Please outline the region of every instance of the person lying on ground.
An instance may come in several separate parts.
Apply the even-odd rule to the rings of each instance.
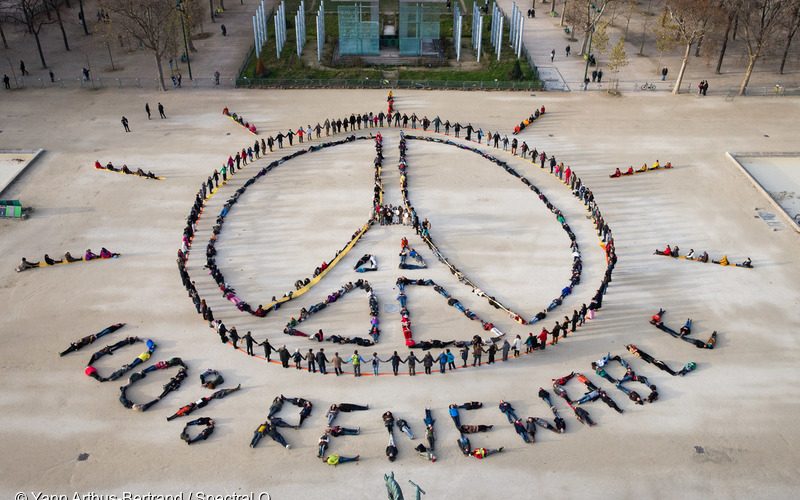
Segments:
[[[672,250],[669,243],[663,251],[657,250],[654,251],[654,254],[668,256],[672,256],[673,254]]]
[[[696,259],[700,262],[707,263],[709,259],[708,253],[705,250],[702,255]]]
[[[286,421],[282,418],[277,416],[273,416],[268,419],[271,425],[275,427],[281,427],[297,429],[301,426],[298,425],[293,425]]]
[[[474,410],[479,409],[483,407],[483,403],[481,402],[473,401],[471,402],[467,402],[457,406],[459,407],[457,408],[468,410]]]
[[[342,412],[365,411],[369,409],[369,405],[361,405],[349,403],[340,403],[331,406],[336,406],[337,409]]]
[[[526,426],[521,419],[516,419],[513,423],[514,428],[516,433],[522,438],[525,443],[529,443],[531,442],[529,434]]]
[[[462,453],[466,456],[470,455],[472,450],[470,441],[469,441],[468,437],[463,434],[462,433],[457,441],[458,446]]]
[[[418,455],[432,462],[436,462],[436,457],[433,452],[433,448],[427,448],[424,444],[420,443],[415,447],[415,451],[419,454]]]
[[[318,458],[322,458],[324,455],[329,445],[330,438],[328,434],[323,434],[320,438],[318,442]]]
[[[286,449],[290,449],[291,447],[286,441],[284,437],[279,433],[276,426],[271,424],[272,423],[267,422],[266,431],[265,429],[265,434],[270,436],[274,441],[280,444],[286,448]]]
[[[264,435],[268,426],[268,422],[264,422],[258,427],[254,433],[252,440],[251,438],[250,447],[255,448]]]
[[[33,262],[29,261],[24,257],[23,257],[20,263],[17,267],[15,271],[20,272],[30,269],[40,267],[40,262]]]
[[[723,266],[727,266],[730,264],[726,255],[723,255],[723,256],[720,260],[716,261],[717,260],[712,260],[712,263],[718,264]]]
[[[69,263],[77,262],[83,260],[80,258],[76,258],[72,256],[70,252],[66,252],[64,255],[63,260]]]
[[[45,254],[43,259],[46,264],[52,266],[56,264],[60,264],[64,261],[60,260],[55,260],[51,258],[50,258],[48,254]]]
[[[482,459],[491,455],[502,452],[504,450],[504,446],[497,449],[477,448],[472,451],[472,456],[478,459]]]
[[[235,388],[222,389],[213,393],[211,396],[205,397],[182,407],[172,415],[166,418],[169,421],[179,417],[185,416],[191,413],[195,410],[207,406],[209,402],[215,399],[222,399],[232,393],[239,391],[241,388],[241,383]]]
[[[215,426],[214,420],[209,417],[202,417],[188,422],[181,433],[180,438],[190,445],[201,440],[206,440],[213,433]],[[188,427],[198,425],[206,426],[199,434],[191,438],[188,433]]]
[[[311,402],[306,400],[303,404],[299,416],[299,422],[297,428],[299,428],[302,424],[311,414],[313,406]]]
[[[393,415],[391,411],[387,411],[382,415],[382,419],[387,430],[391,434],[393,430],[395,424],[395,420]]]
[[[272,402],[269,409],[268,418],[270,418],[277,414],[282,409],[285,398],[281,394],[280,396],[275,397]]]
[[[477,425],[463,424],[458,427],[459,431],[463,434],[469,434],[482,432],[486,432],[490,431],[493,427],[493,425],[489,425],[479,424]]]
[[[397,427],[412,440],[416,438],[415,437],[412,431],[407,422],[403,419],[398,419],[396,422]]]
[[[508,418],[509,423],[513,424],[519,417],[516,415],[515,410],[511,404],[503,400],[501,400],[499,404],[499,408],[501,412]]]
[[[752,262],[750,258],[748,257],[746,260],[741,263],[736,264],[737,267],[752,268]]]
[[[344,435],[358,435],[360,432],[360,427],[355,428],[349,428],[338,426],[333,426],[326,429],[326,433],[332,436],[337,437]]]
[[[680,371],[675,371],[672,369],[662,361],[655,358],[649,354],[641,350],[636,345],[630,344],[625,347],[630,353],[648,363],[652,364],[673,376],[683,376],[696,369],[696,363],[689,361]]]
[[[390,432],[389,437],[389,442],[386,448],[385,452],[390,462],[395,461],[398,453],[398,451],[394,441],[393,435]]]
[[[358,461],[361,455],[357,455],[352,457],[341,456],[337,454],[332,454],[327,457],[322,458],[323,461],[329,465],[336,466],[345,463]]]
[[[611,178],[617,178],[622,176],[622,173],[619,168],[616,168],[614,173],[609,176]]]

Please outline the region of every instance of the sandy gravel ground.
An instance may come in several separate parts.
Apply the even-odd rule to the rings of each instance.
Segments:
[[[427,498],[558,497],[792,497],[798,486],[798,320],[800,263],[795,231],[775,231],[754,214],[767,201],[724,156],[725,151],[796,151],[798,101],[755,98],[735,101],[659,96],[589,99],[582,96],[411,92],[398,94],[398,109],[507,131],[537,105],[546,104],[549,114],[520,137],[569,163],[592,189],[616,237],[620,260],[599,318],[556,348],[510,362],[427,377],[323,377],[269,365],[223,346],[196,314],[175,269],[175,253],[193,196],[210,171],[254,137],[219,114],[226,104],[266,132],[385,106],[383,91],[313,91],[152,94],[135,92],[31,93],[3,102],[1,148],[46,149],[46,153],[5,192],[36,209],[29,221],[0,221],[0,330],[3,342],[0,435],[6,451],[0,459],[1,492],[85,493],[270,492],[273,498],[337,497],[375,499],[385,496],[382,475],[393,469],[404,487],[411,478],[428,491]],[[410,143],[409,194],[444,250],[464,271],[514,307],[531,314],[543,307],[569,278],[568,240],[544,205],[502,170],[471,154],[441,145]],[[233,210],[219,242],[221,268],[246,299],[279,295],[333,254],[368,216],[372,189],[372,145],[361,141],[287,162],[254,185]],[[536,391],[575,369],[590,373],[589,362],[632,342],[675,367],[696,360],[699,369],[685,378],[673,377],[627,355],[634,368],[658,385],[661,401],[636,407],[614,388],[606,387],[625,412],[624,416],[596,403],[588,406],[598,426],[581,427],[560,400],[557,405],[567,419],[566,435],[539,432],[536,445],[524,445],[496,407],[501,398],[512,402],[521,416],[549,416]],[[63,359],[56,356],[69,342],[116,322],[129,323],[109,341],[133,334],[159,343],[154,360],[181,356],[191,368],[184,386],[143,415],[123,408],[117,400],[119,383],[100,384],[82,375],[85,361],[104,341]],[[376,227],[317,288],[266,319],[251,318],[222,303],[195,254],[190,263],[193,276],[220,318],[291,348],[309,348],[309,343],[280,334],[287,318],[357,276],[351,265],[365,252],[377,254],[381,270],[367,275],[381,300],[382,355],[402,347],[394,287],[399,239],[410,230]],[[566,213],[587,260],[584,278],[561,312],[590,299],[603,274],[602,254],[584,208],[553,178],[527,163],[498,151],[540,188]],[[221,370],[229,384],[243,384],[243,391],[195,413],[216,418],[218,428],[210,440],[188,448],[179,438],[182,422],[163,420],[180,406],[209,393],[198,385],[198,375],[208,366]],[[300,431],[285,431],[291,451],[264,440],[256,450],[246,446],[274,396],[281,394],[312,399],[316,410]],[[469,338],[477,328],[427,289],[408,292],[418,338]],[[439,461],[433,465],[416,456],[411,442],[398,434],[399,460],[387,463],[381,413],[390,409],[421,434],[424,407],[431,406],[437,419]],[[360,463],[328,468],[315,458],[326,406],[338,400],[370,404],[371,411],[340,416],[340,425],[361,426],[362,436],[333,439],[332,451],[364,458]],[[506,447],[506,453],[481,462],[460,456],[446,411],[448,402],[482,400],[487,408],[462,415],[465,422],[495,424],[494,431],[474,437],[473,446]],[[475,311],[512,335],[528,333],[457,283],[415,236],[411,240],[433,266],[407,275],[434,278]],[[308,322],[308,327],[363,335],[369,326],[365,297],[354,293]],[[124,253],[121,259],[14,273],[17,260],[105,247]],[[717,350],[699,350],[653,329],[646,321],[660,305],[668,310],[667,323],[676,327],[689,315],[699,338],[720,331]],[[652,250],[669,243],[738,260],[753,257],[753,271],[653,257]],[[386,132],[386,202],[399,203],[396,129]],[[159,182],[94,171],[94,160],[145,168],[167,178]],[[255,168],[249,166],[211,202],[196,241],[204,245],[211,216]],[[657,159],[677,168],[619,179],[607,178],[614,169]],[[138,402],[156,394],[172,372],[152,375],[129,393]],[[97,364],[106,371],[132,359],[141,350],[130,347]],[[165,103],[168,120],[145,120],[144,101]],[[125,135],[118,119],[128,117],[133,132]],[[287,405],[282,417],[297,418]]]

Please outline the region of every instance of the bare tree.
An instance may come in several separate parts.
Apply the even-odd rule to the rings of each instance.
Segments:
[[[27,31],[34,36],[41,63],[44,68],[48,68],[41,45],[40,34],[42,27],[53,22],[42,16],[42,13],[50,13],[46,10],[47,5],[44,0],[16,0],[8,3],[6,12],[7,18],[17,23],[25,26]]]
[[[744,0],[742,10],[738,18],[743,30],[744,40],[747,51],[747,65],[744,77],[740,86],[739,95],[745,95],[754,67],[768,45],[776,31],[780,26],[784,16],[789,9],[791,3],[787,0]]]
[[[620,38],[618,42],[613,46],[609,57],[608,68],[614,73],[615,77],[611,87],[609,90],[613,89],[616,90],[618,86],[619,78],[618,76],[620,69],[628,65],[629,61],[624,48],[625,40],[624,38]]]
[[[69,43],[67,37],[60,11],[61,6],[61,2],[58,0],[47,0],[47,7],[51,8],[55,11],[57,19],[62,36],[66,51],[70,51]]]
[[[106,4],[109,10],[119,18],[119,25],[121,29],[152,52],[157,68],[158,79],[162,90],[166,90],[162,61],[175,37],[176,16],[181,15],[177,12],[174,0],[107,0]]]
[[[728,44],[731,32],[741,7],[741,0],[721,0],[720,5],[723,14],[727,19],[726,26],[722,39],[720,52],[715,70],[717,74],[721,74],[721,68]]]
[[[9,48],[3,27],[3,20],[4,22],[2,10],[1,12],[0,10],[0,37],[2,40],[3,45],[4,49],[8,49]]]
[[[676,34],[670,21],[669,15],[667,11],[665,11],[662,16],[659,23],[654,29],[655,37],[655,47],[659,54],[658,67],[661,68],[664,53],[672,51],[677,43]]]
[[[780,74],[784,73],[785,66],[792,41],[800,26],[800,0],[792,0],[791,15],[787,21],[786,41],[779,70]]]
[[[675,94],[679,93],[691,52],[692,45],[699,41],[709,28],[715,25],[719,10],[715,0],[668,0],[666,6],[669,17],[668,28],[674,31],[676,37],[685,47],[680,69],[672,93]]]
[[[587,55],[590,37],[593,34],[598,23],[606,11],[607,7],[620,0],[574,0],[567,5],[566,17],[570,24],[581,26],[583,33],[583,38],[580,51],[580,55]]]

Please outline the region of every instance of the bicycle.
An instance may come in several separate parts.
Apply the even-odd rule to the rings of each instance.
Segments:
[[[647,90],[654,91],[656,90],[656,86],[655,83],[646,82],[646,83],[641,86],[641,90]]]

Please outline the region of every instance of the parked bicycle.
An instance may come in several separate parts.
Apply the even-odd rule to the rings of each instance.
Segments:
[[[641,90],[647,90],[654,91],[656,90],[656,86],[655,83],[647,82],[641,86]]]

